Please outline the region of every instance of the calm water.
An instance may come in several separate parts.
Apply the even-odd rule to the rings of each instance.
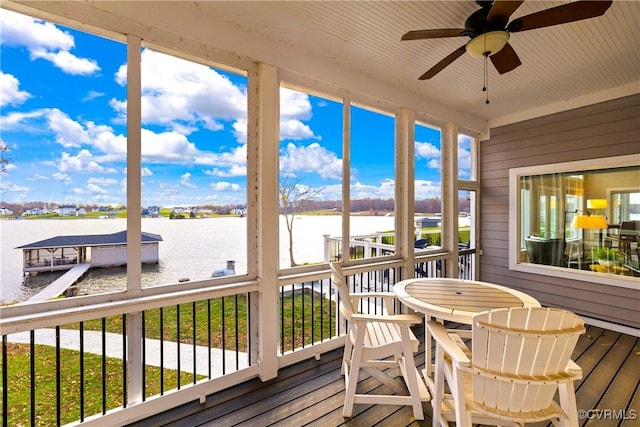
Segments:
[[[182,278],[194,280],[208,278],[213,271],[225,268],[227,260],[235,260],[237,274],[246,273],[246,218],[226,217],[222,218],[171,220],[164,218],[142,219],[142,231],[159,234],[164,238],[159,247],[160,263],[143,266],[142,287],[148,287],[158,285],[176,283]],[[1,251],[0,264],[0,303],[4,304],[26,300],[64,273],[41,273],[35,276],[22,276],[22,252],[15,247],[60,235],[97,234],[110,234],[126,229],[126,219],[80,219],[76,220],[0,220]],[[324,252],[324,235],[339,236],[341,232],[341,216],[300,216],[294,220],[294,247],[296,263],[322,261]],[[80,285],[80,293],[95,293],[126,289],[126,267],[92,268]],[[352,235],[365,234],[393,229],[394,217],[358,217],[351,219]],[[280,265],[286,268],[289,264],[286,227],[281,217],[280,236]]]

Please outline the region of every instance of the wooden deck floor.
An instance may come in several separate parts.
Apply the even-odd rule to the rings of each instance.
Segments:
[[[424,403],[426,421],[414,421],[410,407],[378,405],[356,405],[353,418],[346,419],[341,416],[344,396],[344,380],[340,373],[341,348],[322,355],[320,360],[311,359],[280,370],[278,378],[263,383],[257,378],[209,396],[204,404],[193,402],[136,423],[135,426],[173,426],[177,427],[210,426],[319,426],[431,426],[431,407],[429,403]],[[640,426],[640,342],[638,338],[595,327],[589,326],[578,342],[573,358],[583,369],[584,379],[576,384],[578,409],[589,410],[594,419],[581,419],[581,426],[614,426],[635,427]],[[374,390],[379,384],[369,376],[361,374],[360,387]],[[424,366],[424,349],[422,345],[416,357],[416,364]],[[422,326],[414,330],[421,340],[424,331]],[[600,410],[600,420],[594,410]],[[616,419],[625,416],[632,419]]]

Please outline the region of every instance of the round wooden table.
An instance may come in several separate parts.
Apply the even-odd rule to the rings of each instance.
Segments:
[[[515,307],[539,307],[540,303],[532,297],[522,292],[503,286],[484,282],[443,278],[417,278],[400,281],[394,285],[393,291],[405,305],[425,315],[436,319],[452,321],[471,325],[474,314],[493,309]]]
[[[445,278],[415,278],[401,281],[395,284],[393,290],[402,303],[416,311],[425,315],[425,361],[431,361],[431,337],[426,326],[426,321],[432,318],[439,320],[446,320],[471,325],[473,316],[478,313],[498,308],[521,307],[540,307],[540,302],[525,293],[503,286],[484,282]],[[428,387],[432,390],[432,379],[433,367],[431,363],[425,363],[424,377]]]

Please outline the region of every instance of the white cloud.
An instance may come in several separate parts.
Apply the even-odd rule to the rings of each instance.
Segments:
[[[97,98],[101,97],[105,95],[105,93],[92,90],[90,90],[85,97],[82,98],[82,101],[85,102],[90,101]]]
[[[464,171],[468,174],[471,168],[471,138],[465,135],[460,134],[458,137],[459,146],[458,155],[459,162],[458,166],[461,171]]]
[[[219,192],[236,191],[240,191],[241,189],[240,185],[233,183],[221,181],[218,182],[210,183],[210,187],[215,191]]]
[[[285,119],[306,120],[310,119],[312,115],[312,108],[307,94],[282,87],[280,90],[280,116]]]
[[[77,57],[69,52],[76,46],[72,35],[61,30],[53,24],[2,9],[0,9],[0,26],[2,30],[0,34],[0,40],[3,45],[18,47],[24,47],[28,49],[32,59],[42,58],[49,61],[66,73],[74,74],[91,75],[101,69],[94,60]]]
[[[310,127],[302,122],[298,120],[281,120],[280,125],[280,140],[294,140],[317,139]]]
[[[197,188],[197,186],[191,182],[191,173],[187,172],[180,177],[180,182],[184,187],[193,188]]]
[[[1,180],[0,183],[0,193],[13,192],[28,192],[32,190],[29,187],[23,186],[9,182],[6,180]]]
[[[57,172],[53,174],[52,177],[55,181],[60,181],[66,183],[70,183],[72,180],[70,176],[69,175]]]
[[[422,200],[441,197],[441,183],[424,180],[416,180],[414,185],[415,191],[415,196],[416,200]]]
[[[188,140],[186,136],[173,131],[161,133],[155,133],[147,129],[142,129],[141,133],[143,161],[182,162],[191,162],[198,153],[198,151],[194,144]]]
[[[71,156],[69,153],[63,152],[58,164],[59,170],[64,173],[69,172],[79,172],[102,173],[112,173],[116,171],[113,169],[108,169],[101,166],[95,161],[92,154],[87,149],[83,149],[75,156]]]
[[[26,100],[32,96],[28,92],[19,90],[20,83],[17,78],[10,74],[6,74],[0,71],[0,107],[4,107],[8,105],[18,106],[26,101]]]
[[[106,194],[109,192],[108,191],[96,184],[90,183],[87,185],[87,189],[90,193],[95,194]]]
[[[50,52],[42,50],[37,50],[32,52],[32,58],[39,58],[48,60],[58,68],[71,75],[91,75],[100,70],[100,68],[95,60],[92,60],[84,58],[79,58],[72,54],[66,51]]]
[[[384,179],[378,186],[369,184],[364,184],[360,182],[355,182],[351,184],[350,190],[352,199],[378,198],[385,199],[393,198],[395,194],[395,182],[391,179]]]
[[[207,175],[218,177],[231,177],[246,176],[247,170],[245,165],[230,165],[232,166],[225,170],[218,169],[220,168],[215,168],[211,170],[204,170],[203,172]]]
[[[209,67],[146,49],[142,53],[142,120],[144,124],[161,124],[173,129],[191,125],[196,125],[212,130],[220,130],[224,126],[217,120],[236,120],[246,117],[247,102],[245,90],[237,86],[227,77]],[[122,85],[126,84],[126,64],[121,66],[115,76],[116,82]],[[124,101],[112,100],[111,106],[121,115],[127,114]]]
[[[80,147],[84,144],[89,144],[91,141],[91,137],[81,124],[73,120],[66,114],[57,109],[53,109],[49,110],[48,120],[50,129],[56,134],[56,141],[65,148],[76,148]]]
[[[44,125],[39,121],[47,118],[49,109],[40,109],[29,112],[12,112],[5,115],[0,115],[0,127],[3,131],[14,130],[18,129],[26,133],[32,133],[41,132]]]
[[[153,175],[152,171],[148,168],[146,167],[142,167],[141,170],[141,176],[145,177],[146,176],[151,176]],[[125,171],[126,173],[126,170]]]
[[[51,179],[48,177],[43,175],[37,174],[34,175],[25,179],[28,181],[45,181]]]
[[[280,157],[280,168],[283,173],[306,172],[314,172],[326,179],[341,179],[342,175],[342,160],[337,157],[336,154],[319,145],[318,143],[313,143],[307,146],[297,146],[290,142],[282,151]]]
[[[440,158],[441,154],[439,148],[433,144],[428,142],[420,142],[416,141],[415,146],[415,153],[416,157],[421,158],[429,159],[436,158]]]
[[[118,180],[113,178],[97,177],[90,177],[87,182],[88,184],[105,186],[109,186],[118,184],[119,182]]]
[[[289,89],[285,88],[280,88],[280,140],[287,140],[319,139],[308,125],[304,124],[302,120],[309,120],[312,116],[312,107],[307,94]]]

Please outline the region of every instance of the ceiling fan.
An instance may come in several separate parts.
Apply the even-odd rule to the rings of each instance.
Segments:
[[[482,7],[470,15],[465,21],[464,28],[430,29],[410,31],[403,35],[401,40],[416,40],[466,36],[472,38],[467,43],[454,51],[432,67],[419,77],[420,80],[430,79],[466,52],[475,57],[489,58],[498,72],[503,74],[517,68],[521,63],[519,57],[508,42],[511,33],[519,32],[582,20],[603,15],[612,4],[612,0],[604,1],[583,0],[565,4],[520,17],[509,22],[510,17],[524,1],[476,0],[476,3]]]

